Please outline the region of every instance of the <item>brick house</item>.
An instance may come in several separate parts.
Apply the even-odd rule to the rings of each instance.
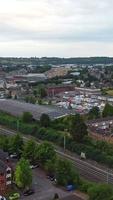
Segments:
[[[6,163],[0,160],[0,194],[3,195],[6,191],[8,188],[9,187],[11,186],[12,180],[12,168],[11,168],[9,163],[6,162]]]

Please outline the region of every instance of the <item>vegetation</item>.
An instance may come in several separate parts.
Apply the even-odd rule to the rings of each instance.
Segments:
[[[113,88],[108,88],[110,89],[105,90],[105,94],[112,96],[113,96]]]
[[[38,89],[38,96],[41,98],[43,98],[47,96],[47,93],[45,88],[43,88],[45,87],[41,85]]]
[[[77,58],[66,58],[50,57],[44,57],[40,58],[36,57],[26,58],[13,58],[11,57],[7,58],[1,57],[0,60],[0,64],[3,65],[7,65],[11,67],[11,69],[20,68],[20,66],[32,65],[30,64],[37,66],[37,73],[40,73],[45,72],[45,71],[50,69],[51,68],[50,64],[54,64],[52,65],[59,64],[90,64],[88,65],[95,64],[106,64],[113,63],[113,58],[107,57],[95,57]],[[8,72],[9,68],[6,68]],[[16,64],[16,67],[15,66]]]
[[[96,185],[96,183],[94,187],[90,187],[88,191],[89,196],[89,200],[102,200],[100,199],[105,200],[112,200],[113,198],[113,190],[112,186],[110,186],[106,184],[100,184]]]
[[[22,116],[22,121],[26,123],[31,123],[33,119],[33,117],[31,113],[29,112],[24,112]]]
[[[28,103],[30,103],[35,104],[36,102],[36,97],[34,96],[26,96],[25,98],[25,102]]]
[[[45,142],[41,144],[40,144],[38,148],[38,153],[37,151],[38,155],[38,158],[40,162],[44,165],[47,163],[45,162],[49,162],[47,161],[51,160],[53,161],[55,159],[56,155],[56,153],[53,146],[52,145],[51,146],[49,142]]]
[[[8,144],[9,148],[8,148],[10,153],[15,153],[19,156],[22,154],[24,142],[23,143],[23,138],[19,135],[21,134],[17,134],[13,136],[12,136],[8,143],[9,145]]]
[[[70,123],[71,117],[67,117],[62,119],[58,119],[51,123],[49,127],[47,128],[41,126],[40,122],[25,123],[21,120],[20,119],[19,126],[19,131],[24,134],[31,135],[32,135],[41,140],[46,140],[52,142],[57,145],[63,147],[64,147],[64,136],[65,134],[66,142],[66,148],[70,151],[74,152],[79,155],[83,152],[85,153],[88,159],[92,159],[98,162],[106,165],[110,167],[113,167],[113,156],[112,158],[113,152],[113,148],[112,144],[108,144],[107,142],[99,141],[94,140],[85,134],[83,139],[82,141],[73,139],[73,138],[69,132],[68,127]],[[0,113],[0,122],[1,124],[13,129],[17,130],[17,118],[9,115],[5,113]],[[9,142],[8,142],[6,137],[0,141],[0,145],[5,149],[7,150],[9,147]],[[84,125],[84,122],[82,118],[82,120],[82,121]],[[79,123],[79,119],[78,121],[77,125]],[[75,134],[75,131],[72,132]],[[79,128],[84,131],[83,129]],[[73,127],[75,126],[74,124]]]
[[[18,162],[18,163],[16,167],[15,174],[15,181],[17,186],[23,189],[29,188],[31,186],[32,182],[32,172],[30,168],[29,162],[23,158]]]
[[[42,114],[40,118],[40,125],[43,127],[48,127],[50,124],[50,119],[48,115],[46,114]]]
[[[107,103],[104,108],[102,115],[104,117],[113,116],[113,106]]]
[[[60,159],[59,158],[56,164],[56,176],[57,182],[59,185],[66,186],[70,184],[73,185],[78,185],[79,183],[79,176],[78,174],[72,166],[72,165],[69,161]]]
[[[89,119],[95,119],[99,118],[101,114],[100,115],[100,111],[98,107],[96,106],[94,107],[89,111],[88,116]]]
[[[78,142],[82,142],[83,141],[85,136],[88,134],[87,129],[87,127],[83,120],[79,114],[75,114],[77,115],[72,116],[70,122],[70,133],[75,141]]]
[[[35,163],[37,159],[37,146],[34,140],[30,139],[32,140],[28,140],[25,144],[23,150],[22,156],[26,159],[28,159],[31,163]]]

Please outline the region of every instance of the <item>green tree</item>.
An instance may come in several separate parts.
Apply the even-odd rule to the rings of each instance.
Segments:
[[[89,119],[96,119],[100,117],[100,111],[98,107],[96,106],[94,107],[89,111],[88,116]]]
[[[38,89],[38,93],[40,98],[43,98],[47,96],[47,94],[46,89],[42,86],[41,85]]]
[[[23,158],[17,163],[17,164],[15,172],[15,181],[18,187],[25,189],[30,187],[32,183],[32,170],[30,169],[29,162]]]
[[[83,141],[85,136],[88,134],[87,129],[87,127],[82,118],[79,114],[75,114],[77,115],[71,117],[70,124],[70,133],[74,139],[74,140],[78,142],[82,142]]]
[[[69,161],[60,159],[57,161],[56,168],[56,175],[57,183],[60,185],[65,186],[69,184],[78,184],[79,182],[79,176],[77,172],[76,173],[75,169],[73,169],[72,165]]]
[[[41,126],[46,127],[48,127],[50,124],[50,119],[48,115],[46,114],[42,114],[40,118],[40,122]]]
[[[27,103],[35,104],[36,102],[36,98],[33,96],[27,96],[26,95],[25,100]]]
[[[17,153],[15,154],[20,155],[22,152],[24,144],[23,139],[20,134],[17,134],[13,136],[9,139],[9,151],[13,153]]]
[[[56,167],[56,157],[51,160],[46,161],[45,165],[45,169],[47,173],[47,174],[52,175],[56,174],[55,173]]]
[[[31,123],[33,119],[33,117],[31,113],[29,112],[24,112],[22,116],[22,121],[26,123]]]
[[[107,103],[105,106],[103,111],[102,114],[103,117],[112,116],[113,116],[113,106]]]
[[[9,138],[7,136],[1,135],[0,136],[0,148],[4,151],[9,151]]]
[[[37,92],[36,88],[34,91],[33,89],[33,94],[36,98],[37,96],[38,90]]]
[[[38,100],[38,104],[41,105],[42,105],[42,99],[40,97]]]
[[[38,149],[37,145],[34,140],[29,140],[25,143],[23,151],[23,154],[22,154],[24,158],[29,160],[31,162],[35,162],[37,159],[37,147]]]
[[[102,200],[100,199],[104,200],[108,200],[112,199],[113,195],[113,190],[111,186],[106,184],[99,184],[94,186],[90,188],[89,188],[88,192],[89,196],[89,200]]]
[[[41,163],[45,165],[47,161],[55,159],[56,155],[56,153],[54,149],[53,145],[48,142],[44,142],[38,146],[38,157]]]

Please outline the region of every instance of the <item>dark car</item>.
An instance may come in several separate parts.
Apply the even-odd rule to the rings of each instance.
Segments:
[[[48,174],[47,177],[49,180],[54,181],[55,180],[55,176],[51,174],[52,175]]]
[[[28,196],[34,194],[34,190],[32,189],[28,189],[30,190],[26,190],[23,194],[24,196]]]

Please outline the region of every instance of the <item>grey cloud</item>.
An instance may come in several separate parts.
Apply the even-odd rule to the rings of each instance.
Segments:
[[[112,23],[113,15],[113,0],[72,0],[43,0],[44,4],[46,13],[41,12],[40,7],[34,6],[30,13],[24,13],[18,12],[15,14],[11,13],[8,17],[8,13],[1,13],[0,16],[0,41],[4,42],[5,41],[28,41],[26,42],[32,41],[36,42],[40,41],[47,42],[69,43],[80,42],[103,42],[108,43],[113,42],[113,21]],[[28,2],[32,2],[32,6],[36,3],[41,0],[15,0],[16,1],[23,5],[23,1],[27,5]],[[26,24],[22,25],[25,20]],[[30,26],[34,23],[34,27]],[[7,14],[7,18],[6,15]]]

